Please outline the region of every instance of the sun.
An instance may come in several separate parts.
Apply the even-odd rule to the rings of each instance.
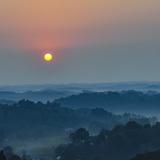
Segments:
[[[54,59],[54,58],[53,54],[49,53],[45,53],[43,57],[44,61],[49,62],[53,61]]]

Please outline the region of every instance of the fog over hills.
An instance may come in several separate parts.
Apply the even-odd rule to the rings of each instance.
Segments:
[[[117,91],[97,92],[93,92],[81,93],[77,95],[73,95],[55,100],[56,103],[60,103],[62,106],[74,108],[90,108],[101,107],[115,113],[123,113],[125,112],[138,113],[146,115],[155,115],[159,117],[160,117],[159,110],[160,112],[160,93],[156,92],[145,92],[130,90],[126,91]]]
[[[53,101],[54,99],[75,94],[74,92],[69,91],[65,91],[61,90],[63,91],[51,90],[44,90],[42,91],[34,91],[18,92],[4,91],[0,91],[0,103],[9,104],[11,103],[12,104],[17,101],[21,100],[22,99],[26,99],[34,101],[43,101],[41,102]]]
[[[76,91],[78,92],[82,90],[101,91],[105,91],[110,90],[108,91],[126,90],[135,90],[146,91],[151,90],[156,91],[160,91],[160,82],[122,82],[118,83],[79,83],[61,84],[51,84],[29,85],[16,85],[0,86],[0,91],[6,91],[21,92],[34,91],[53,90],[70,91],[74,92]]]
[[[139,83],[131,82],[129,83],[108,83],[86,84],[74,84],[52,85],[34,85],[12,86],[6,86],[0,87],[0,147],[2,148],[7,145],[11,146],[20,153],[23,150],[28,151],[34,160],[34,155],[42,157],[42,154],[52,157],[55,152],[55,147],[59,146],[62,142],[67,147],[66,143],[71,142],[67,138],[69,134],[80,128],[85,128],[90,132],[95,144],[95,148],[99,146],[99,139],[97,142],[97,136],[93,136],[104,129],[111,130],[111,134],[113,128],[120,125],[120,132],[117,132],[118,135],[115,134],[112,142],[116,142],[120,134],[120,138],[128,138],[128,132],[131,129],[123,130],[124,126],[121,131],[121,126],[124,125],[130,121],[134,121],[142,125],[147,125],[143,128],[153,125],[159,128],[159,125],[154,125],[158,122],[160,107],[160,83]],[[127,142],[131,142],[130,136]],[[136,136],[139,131],[140,130],[136,130]],[[141,153],[139,149],[136,153]],[[104,145],[104,143],[101,144],[101,139],[100,141],[100,145]],[[84,145],[79,144],[81,148]],[[50,160],[48,157],[44,160]],[[77,153],[80,151],[77,148]],[[156,127],[153,127],[152,131]]]
[[[0,148],[7,145],[11,145],[17,149],[33,150],[33,148],[39,148],[48,147],[50,143],[45,141],[51,141],[56,139],[56,143],[52,143],[52,147],[53,146],[62,142],[62,139],[64,144],[66,135],[81,127],[85,127],[93,134],[95,134],[103,129],[103,128],[110,129],[119,124],[126,124],[129,120],[135,121],[141,124],[149,124],[147,123],[155,124],[157,120],[155,117],[146,117],[138,115],[126,113],[120,115],[109,112],[101,108],[89,109],[90,108],[72,110],[74,109],[62,107],[55,103],[50,103],[44,104],[40,102],[36,103],[27,100],[23,100],[11,105],[4,105],[0,104]]]
[[[43,102],[52,101],[58,98],[74,95],[84,92],[95,92],[114,91],[118,91],[133,90],[146,92],[150,91],[155,92],[159,92],[160,90],[160,82],[124,82],[122,83],[100,83],[86,84],[88,83],[80,84],[54,84],[34,85],[26,85],[4,86],[0,86],[0,103],[13,103],[13,101],[18,101],[22,99],[28,99],[34,101],[41,101]]]

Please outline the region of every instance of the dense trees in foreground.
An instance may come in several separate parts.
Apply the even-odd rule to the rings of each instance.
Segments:
[[[24,153],[24,154],[20,156],[14,153],[12,148],[9,146],[6,147],[2,150],[0,152],[0,160],[32,160],[32,158]]]
[[[84,128],[80,128],[74,132],[69,135],[70,140],[68,144],[64,144],[60,145],[54,150],[52,150],[54,156],[47,159],[41,158],[45,160],[53,159],[54,160],[160,160],[160,123],[158,122],[154,125],[147,124],[141,125],[133,121],[129,121],[126,125],[118,125],[111,130],[103,130],[97,135],[92,135]],[[11,147],[6,147],[0,151],[0,160],[31,160],[36,159],[30,156],[24,154],[20,156],[14,153]],[[37,160],[42,160],[39,157]]]
[[[144,125],[141,125],[133,121],[130,122],[129,122],[125,125],[119,125],[114,128],[115,129],[109,130],[105,130],[101,131],[98,135],[94,136],[90,135],[88,131],[86,129],[82,128],[79,129],[75,132],[70,135],[70,143],[68,144],[60,145],[60,146],[56,148],[56,158],[60,160],[78,160],[76,159],[83,160],[131,160],[129,159],[136,160],[151,160],[151,159],[147,158],[152,156],[155,157],[160,156],[158,152],[149,153],[146,155],[140,155],[132,159],[135,155],[139,153],[143,153],[147,151],[151,151],[156,150],[160,148],[160,123],[156,123],[156,124],[152,126],[148,124]],[[152,158],[152,160],[158,160],[153,158]],[[156,154],[155,156],[153,155]]]
[[[76,109],[66,108],[55,102],[51,103],[49,102],[45,104],[40,102],[33,102],[26,100],[22,100],[17,103],[10,105],[4,104],[0,104],[0,148],[2,151],[0,153],[0,160],[29,160],[31,157],[15,155],[10,148],[2,149],[11,140],[18,139],[19,141],[28,140],[27,138],[29,137],[36,140],[51,136],[55,137],[65,133],[69,134],[69,143],[67,144],[61,145],[50,151],[55,154],[53,158],[55,160],[129,160],[139,153],[143,153],[149,151],[158,150],[160,147],[160,123],[155,123],[156,119],[154,118],[147,118],[142,116],[126,113],[122,115],[117,115],[100,108],[82,108]],[[139,158],[138,156],[134,158]]]
[[[143,154],[139,154],[134,158],[130,160],[160,160],[160,150],[158,150],[156,151],[148,152]]]

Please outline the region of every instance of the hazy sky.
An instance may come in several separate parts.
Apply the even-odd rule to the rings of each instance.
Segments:
[[[4,0],[0,2],[0,85],[9,84],[53,83],[106,82],[131,81],[160,81],[160,75],[159,71],[160,67],[160,0]],[[46,50],[51,50],[55,52],[56,59],[54,63],[48,64],[42,61],[42,55]]]

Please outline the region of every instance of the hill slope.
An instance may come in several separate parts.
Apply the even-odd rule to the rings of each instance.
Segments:
[[[101,107],[106,109],[110,111],[115,111],[119,112],[124,111],[131,112],[138,111],[143,113],[148,111],[149,112],[156,111],[154,112],[160,111],[160,93],[152,92],[147,92],[147,93],[135,91],[128,91],[114,92],[108,91],[110,92],[91,92],[83,93],[76,95],[69,96],[64,98],[62,98],[55,100],[56,103],[60,103],[62,105],[66,107],[79,108],[90,108]]]

